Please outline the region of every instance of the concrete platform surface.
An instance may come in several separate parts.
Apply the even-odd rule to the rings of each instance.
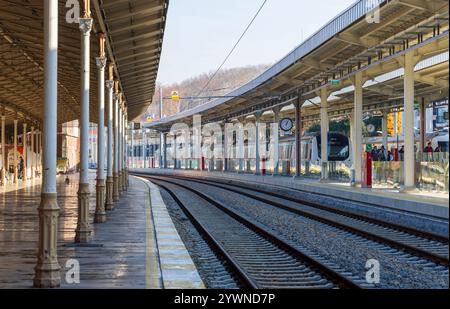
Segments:
[[[91,171],[91,193],[90,214],[93,239],[89,244],[74,244],[75,231],[77,219],[77,203],[78,175],[70,175],[70,184],[64,184],[64,176],[58,176],[58,201],[60,208],[58,243],[58,255],[61,268],[61,288],[161,288],[165,287],[176,288],[197,288],[204,287],[194,265],[182,243],[167,241],[161,231],[155,230],[150,199],[156,208],[155,217],[160,217],[168,223],[166,232],[178,236],[163,203],[162,199],[158,202],[159,191],[154,187],[150,195],[151,186],[144,181],[130,176],[130,187],[123,195],[113,211],[107,212],[107,222],[99,224],[92,223],[95,210],[95,172]],[[27,185],[17,186],[13,189],[0,191],[0,288],[31,288],[36,260],[38,233],[38,216],[37,209],[40,199],[40,188],[39,181]],[[171,267],[165,260],[165,255],[159,256],[159,252],[164,252],[164,246],[180,246],[181,255],[172,255],[172,264],[180,263],[186,266],[187,271],[165,271]],[[80,283],[71,283],[75,264],[79,264]]]

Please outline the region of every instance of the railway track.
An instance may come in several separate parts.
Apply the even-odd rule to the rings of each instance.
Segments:
[[[201,234],[214,251],[225,261],[243,287],[250,288],[358,288],[370,287],[362,281],[351,275],[340,270],[338,266],[333,265],[307,250],[301,250],[291,245],[255,221],[231,209],[200,191],[172,180],[147,175],[142,177],[147,178],[168,192]],[[200,201],[192,204],[192,196]],[[186,202],[185,199],[190,196],[190,201]]]
[[[422,258],[447,267],[449,262],[448,255],[448,238],[402,226],[382,221],[362,215],[338,209],[309,201],[302,200],[298,198],[284,195],[274,192],[269,192],[259,189],[239,184],[232,184],[214,180],[199,180],[188,177],[170,176],[169,178],[195,182],[200,183],[243,195],[270,205],[349,232]]]

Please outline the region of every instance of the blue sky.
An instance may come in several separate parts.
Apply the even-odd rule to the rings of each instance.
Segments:
[[[167,84],[178,82],[202,73],[216,70],[261,5],[264,0],[171,0],[168,15],[159,72],[157,81]],[[229,68],[250,65],[273,63],[280,59],[316,31],[331,19],[352,4],[355,0],[269,0],[237,48],[223,68]]]

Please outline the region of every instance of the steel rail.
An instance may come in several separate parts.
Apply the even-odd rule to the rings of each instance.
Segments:
[[[137,175],[156,182],[161,181],[175,185],[193,193],[217,208],[229,216],[255,232],[286,252],[287,252],[299,260],[309,265],[314,270],[322,274],[336,284],[343,288],[361,289],[362,287],[343,275],[323,264],[323,263],[294,247],[273,233],[264,228],[257,222],[244,217],[235,211],[230,209],[223,204],[215,200],[211,197],[197,190],[182,184],[176,182],[172,180],[168,180],[161,176]]]
[[[434,262],[448,267],[449,263],[448,257],[442,256],[405,243],[401,242],[357,228],[347,224],[337,222],[321,216],[307,212],[297,208],[291,207],[275,201],[253,194],[215,184],[208,183],[208,181],[203,181],[204,184],[209,185],[240,194],[259,201],[304,217],[338,228],[377,242],[409,253],[421,257],[425,258]],[[302,204],[323,210],[330,211],[324,206],[319,204],[290,197],[283,196],[272,192],[270,194],[275,197],[292,201],[296,203]],[[169,176],[164,175],[164,177],[202,183],[202,180],[195,180],[189,177]],[[350,218],[364,221],[369,223],[376,224],[375,220],[371,222],[366,219],[359,219],[357,214]],[[344,216],[350,217],[345,211],[336,211],[334,212]],[[268,194],[268,191],[254,190],[260,193]],[[389,226],[384,223],[384,227],[390,228]],[[241,186],[248,190],[247,186]],[[225,184],[228,185],[233,186],[235,185]]]

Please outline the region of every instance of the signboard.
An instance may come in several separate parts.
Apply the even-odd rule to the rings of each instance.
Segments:
[[[387,116],[387,127],[388,135],[390,136],[394,136],[394,115],[393,113],[389,113]]]
[[[141,127],[140,123],[138,123],[134,122],[134,126],[133,129],[135,130],[139,130]]]
[[[402,112],[393,112],[388,115],[387,119],[387,123],[388,135],[393,136],[394,136],[396,132],[398,136],[402,134]]]
[[[397,130],[397,134],[400,135],[402,134],[402,112],[397,112],[396,115],[396,122]]]
[[[336,86],[340,85],[340,80],[336,79],[332,79],[330,82],[330,83],[332,86]]]
[[[181,99],[180,98],[178,91],[172,91],[171,95],[171,99],[173,102],[177,102]]]

